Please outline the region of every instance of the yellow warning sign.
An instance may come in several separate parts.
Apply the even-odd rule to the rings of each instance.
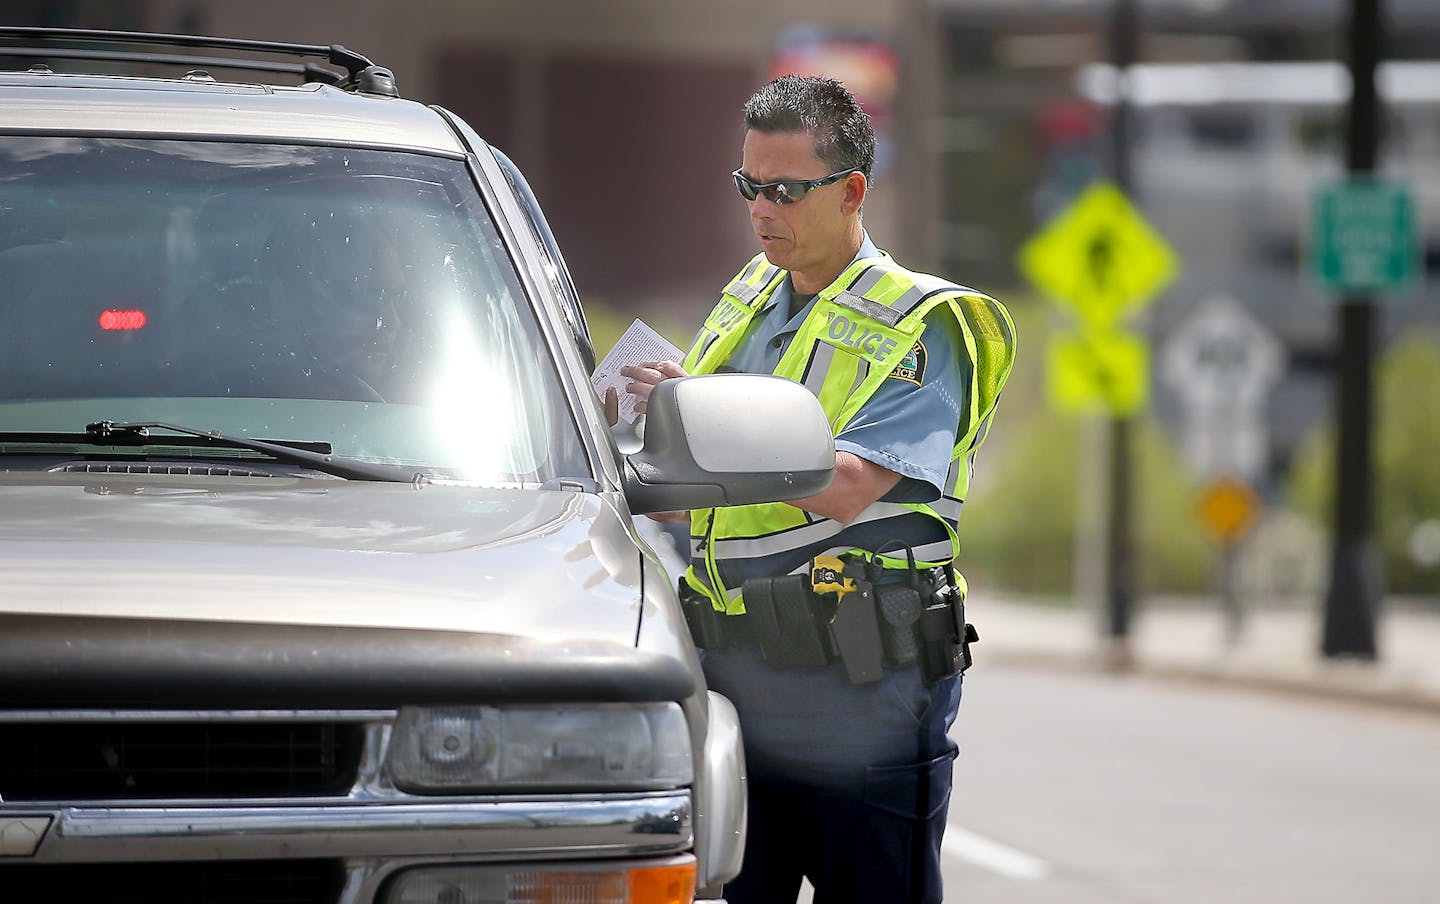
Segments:
[[[1148,398],[1149,354],[1148,344],[1138,335],[1117,330],[1094,330],[1079,334],[1057,334],[1051,337],[1047,349],[1047,388],[1052,405],[1061,412],[1080,414],[1106,413],[1124,416],[1136,413],[1144,408]]]
[[[1023,273],[1040,289],[1059,303],[1074,308],[1088,323],[1101,326],[1113,325],[1127,314],[1142,307],[1175,278],[1179,263],[1173,250],[1118,188],[1105,181],[1094,182],[1064,211],[1030,239],[1020,250],[1018,264]]]
[[[1223,545],[1234,545],[1252,528],[1262,508],[1262,503],[1254,491],[1245,483],[1237,478],[1227,476],[1214,479],[1204,486],[1196,496],[1195,511],[1200,524],[1215,541]]]

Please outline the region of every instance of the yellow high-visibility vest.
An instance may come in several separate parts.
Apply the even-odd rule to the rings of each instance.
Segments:
[[[773,373],[804,384],[817,396],[835,434],[839,434],[908,354],[926,328],[926,317],[943,308],[952,315],[972,367],[969,396],[964,405],[942,499],[923,504],[876,502],[847,526],[782,502],[691,511],[692,562],[683,579],[709,598],[716,609],[733,615],[745,612],[738,584],[746,577],[774,576],[803,570],[812,555],[851,553],[877,559],[888,567],[903,567],[908,560],[846,545],[836,536],[854,526],[915,513],[931,516],[943,526],[947,540],[914,548],[918,564],[926,567],[954,560],[960,550],[955,525],[970,480],[973,454],[983,440],[1015,358],[1015,326],[1003,305],[990,297],[932,276],[910,272],[885,255],[855,261],[818,296]],[[691,374],[712,374],[733,355],[750,325],[788,274],[759,254],[726,287],[685,358],[684,367]],[[780,572],[748,575],[747,568],[772,567],[783,562]],[[788,562],[785,553],[806,551],[800,561]],[[732,573],[727,587],[721,568]],[[833,537],[839,545],[825,545]]]

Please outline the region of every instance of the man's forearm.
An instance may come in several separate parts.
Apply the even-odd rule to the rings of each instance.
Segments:
[[[848,452],[836,452],[836,463],[834,480],[826,490],[814,496],[790,501],[789,504],[817,515],[844,523],[850,523],[863,511],[886,494],[899,482],[902,475]]]

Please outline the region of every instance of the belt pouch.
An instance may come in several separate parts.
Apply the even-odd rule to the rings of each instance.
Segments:
[[[826,665],[830,660],[812,615],[811,596],[804,575],[790,575],[778,578],[751,578],[743,583],[743,593],[746,612],[743,617],[767,664],[778,669]]]
[[[880,615],[880,636],[883,649],[884,665],[891,668],[907,665],[916,661],[918,653],[914,626],[921,616],[923,609],[920,594],[915,588],[905,585],[892,583],[877,587],[875,591]]]
[[[715,609],[709,598],[693,590],[685,581],[681,580],[679,584],[679,596],[682,612],[691,635],[693,643],[699,648],[708,650],[720,648],[725,644],[720,619],[725,617]]]

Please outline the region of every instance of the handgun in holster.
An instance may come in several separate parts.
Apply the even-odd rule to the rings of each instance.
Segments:
[[[855,559],[845,562],[821,556],[812,560],[811,582],[813,591],[824,601],[832,592],[835,596],[833,613],[828,622],[829,634],[851,684],[868,684],[879,680],[883,674],[883,644],[879,626],[874,586],[863,560]],[[841,565],[839,574],[833,574],[835,564]]]

